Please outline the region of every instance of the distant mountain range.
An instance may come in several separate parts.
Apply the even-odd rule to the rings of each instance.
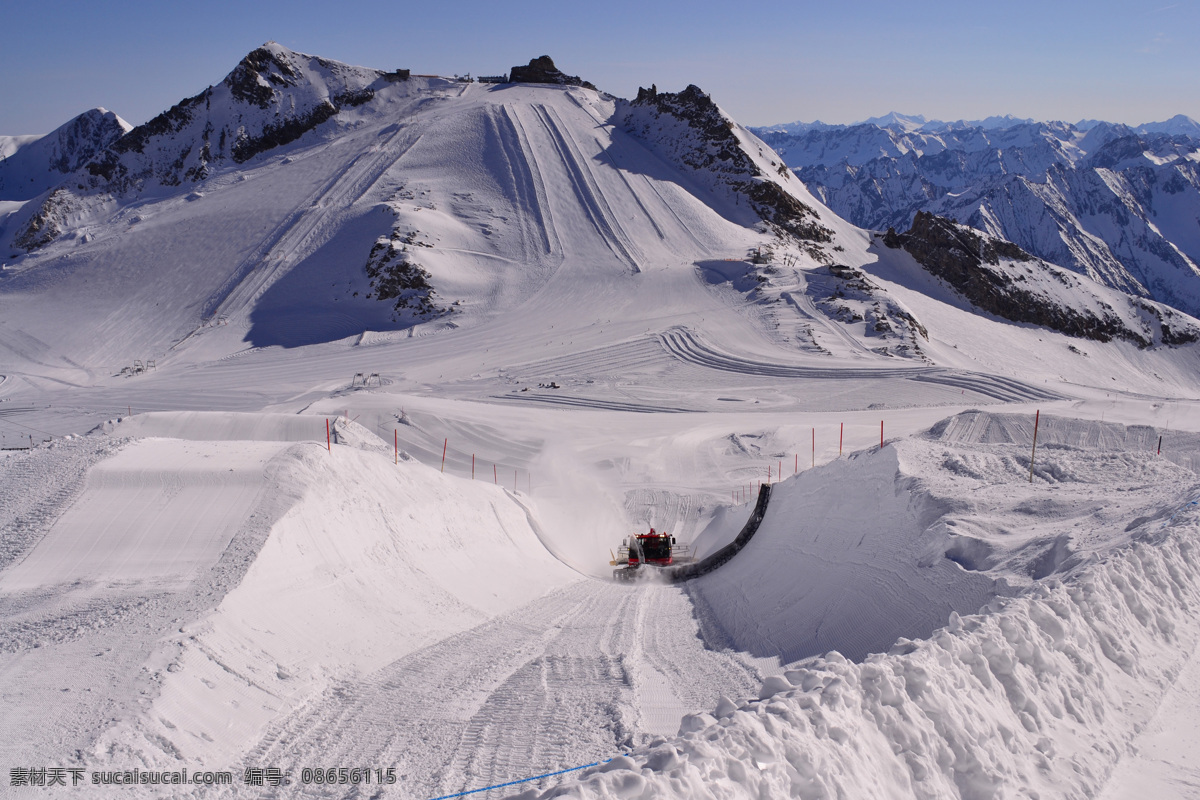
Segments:
[[[993,117],[981,121],[948,123],[894,113],[851,126],[799,123],[755,129],[825,204],[851,222],[872,229],[907,228],[920,210],[947,217],[1015,243],[1034,255],[1130,293],[1157,300],[1195,315],[1200,307],[1200,125],[1185,115],[1136,127],[1090,120],[1074,124]]]
[[[979,128],[986,130],[999,130],[1021,125],[1038,124],[1033,118],[1020,118],[1009,115],[995,115],[979,120],[949,122],[935,119],[927,119],[922,115],[905,115],[894,111],[884,115],[849,124],[830,124],[819,121],[807,122],[800,121],[753,128],[760,135],[768,133],[802,134],[812,130],[842,130],[863,125],[872,125],[880,127],[897,127],[910,132],[939,133],[958,129]],[[1200,136],[1200,124],[1185,115],[1177,115],[1165,121],[1145,123],[1129,129],[1137,133],[1166,133],[1172,135],[1185,135]],[[1087,131],[1096,126],[1113,124],[1093,119],[1083,119],[1071,126],[1080,131]]]

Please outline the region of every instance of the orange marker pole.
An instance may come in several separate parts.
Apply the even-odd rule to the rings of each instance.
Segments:
[[[443,458],[442,456],[441,470],[444,474],[444,465],[448,444],[448,438],[444,440]]]
[[[331,451],[330,427],[329,423],[329,419],[327,417],[326,421],[327,435],[327,450]]]

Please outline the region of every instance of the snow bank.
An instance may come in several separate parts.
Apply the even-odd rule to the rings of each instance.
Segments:
[[[337,681],[359,679],[402,656],[517,607],[579,577],[552,557],[538,540],[523,509],[498,487],[446,476],[430,468],[350,447],[298,444],[285,451],[274,464],[280,484],[301,495],[299,500],[275,525],[240,582],[207,617],[181,625],[146,666],[162,690],[141,716],[106,733],[97,750],[125,763],[178,765],[179,761],[226,769],[266,734],[269,725]],[[351,433],[360,426],[342,423]]]
[[[764,682],[758,701],[738,706],[723,700],[712,714],[686,716],[676,740],[659,741],[584,774],[577,782],[527,797],[718,798],[898,798],[1084,797],[1097,795],[1138,730],[1149,719],[1195,645],[1199,626],[1193,616],[1200,599],[1200,514],[1193,510],[1178,515],[1169,529],[1152,523],[1131,546],[1085,567],[1066,580],[1050,579],[1016,598],[995,600],[978,616],[951,615],[950,624],[923,642],[905,640],[858,665],[835,653]]]
[[[922,560],[925,529],[947,509],[901,471],[897,447],[891,446],[882,451],[864,452],[775,485],[768,511],[756,535],[738,556],[719,570],[689,584],[689,591],[709,623],[730,646],[760,657],[779,657],[783,664],[836,649],[855,661],[888,648],[899,636],[924,637],[943,624],[950,612],[973,613],[994,595],[994,579],[978,572],[969,572],[947,559]]]

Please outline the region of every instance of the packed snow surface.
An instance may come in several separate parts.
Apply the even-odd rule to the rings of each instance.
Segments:
[[[0,767],[231,771],[232,786],[89,786],[102,797],[435,797],[494,786],[613,758],[598,769],[488,791],[609,797],[1128,797],[1152,773],[1164,797],[1187,797],[1194,726],[1195,622],[1200,368],[1197,345],[1084,340],[982,314],[927,272],[821,206],[765,144],[714,109],[656,113],[584,87],[474,84],[343,66],[267,44],[218,86],[134,135],[106,167],[0,208],[0,605]],[[763,480],[775,484],[766,517],[750,544],[716,572],[684,584],[610,580],[620,539],[654,526],[706,555],[734,539]],[[366,268],[386,253],[406,253],[411,293],[379,299]],[[390,786],[302,783],[304,768],[394,769]],[[758,218],[751,197],[812,224],[806,240]],[[1108,301],[1081,283],[1053,287],[1064,309]],[[246,769],[290,772],[289,787],[247,785]]]

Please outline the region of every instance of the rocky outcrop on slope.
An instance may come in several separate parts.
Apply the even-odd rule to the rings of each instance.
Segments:
[[[592,83],[583,80],[579,77],[567,75],[556,67],[551,57],[546,54],[533,59],[525,66],[513,66],[510,71],[509,82],[514,83],[535,83],[561,85],[578,86],[590,89],[597,89]]]
[[[832,231],[821,224],[818,212],[779,184],[793,179],[785,165],[772,161],[777,173],[769,176],[747,151],[745,142],[739,135],[739,127],[719,109],[709,96],[693,84],[678,93],[660,93],[653,84],[649,89],[640,88],[636,99],[617,110],[627,132],[655,145],[673,161],[694,171],[708,173],[728,191],[734,193],[775,229],[803,242],[820,243],[832,241]]]
[[[912,313],[860,269],[840,264],[833,264],[808,272],[805,292],[813,301],[815,306],[831,318],[851,327],[862,324],[862,334],[876,353],[895,357],[925,359],[920,342],[929,339],[927,329]]]
[[[422,322],[448,313],[449,309],[438,305],[436,291],[431,283],[432,274],[414,260],[412,248],[433,246],[422,240],[419,232],[413,230],[403,231],[397,222],[389,235],[377,239],[368,256],[365,271],[372,291],[366,298],[391,302],[395,321],[410,323]]]
[[[1038,260],[1012,243],[997,239],[944,218],[918,211],[910,231],[900,234],[891,227],[881,240],[889,248],[903,248],[926,270],[944,281],[979,309],[1013,322],[1034,324],[1075,337],[1107,342],[1119,338],[1146,348],[1156,343],[1174,345],[1200,341],[1200,322],[1155,303],[1086,283],[1083,278]]]

